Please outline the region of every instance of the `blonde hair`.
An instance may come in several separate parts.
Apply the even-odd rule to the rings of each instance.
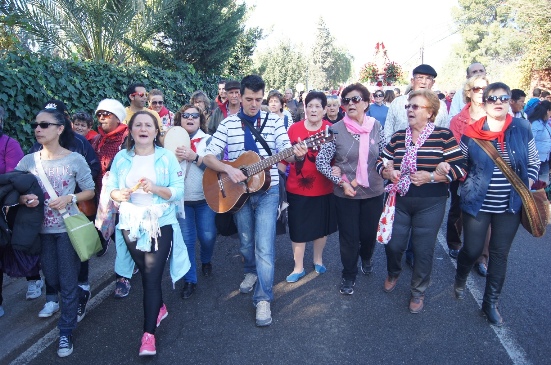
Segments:
[[[474,86],[475,81],[479,80],[483,80],[486,81],[487,87],[490,83],[488,79],[485,75],[477,75],[468,79],[465,84],[463,88],[463,101],[466,103],[472,102],[468,94]]]
[[[427,101],[427,111],[432,115],[428,118],[430,123],[434,121],[439,111],[440,107],[440,100],[437,95],[433,91],[425,89],[418,89],[420,90],[413,91],[408,94],[408,101],[415,97],[419,96],[425,98]]]

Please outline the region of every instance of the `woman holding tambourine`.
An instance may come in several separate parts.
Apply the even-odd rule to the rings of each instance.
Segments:
[[[195,258],[195,243],[198,237],[201,247],[202,275],[208,278],[212,273],[211,259],[217,234],[215,223],[215,213],[206,202],[202,185],[203,174],[206,167],[203,163],[203,156],[212,137],[206,133],[206,118],[199,108],[187,103],[175,115],[175,126],[181,126],[188,132],[190,139],[190,146],[181,146],[176,149],[176,156],[180,162],[186,161],[184,166],[185,180],[183,213],[178,219],[191,262],[191,268],[184,277],[184,286],[181,294],[183,299],[188,299],[194,293],[197,283],[197,278]]]

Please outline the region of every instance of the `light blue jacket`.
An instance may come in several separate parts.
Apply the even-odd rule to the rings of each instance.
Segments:
[[[544,162],[549,160],[549,158],[551,151],[551,125],[549,121],[536,120],[531,123],[531,127],[539,157],[540,161]]]
[[[186,248],[176,216],[176,208],[174,202],[181,200],[184,193],[184,177],[178,161],[173,153],[161,147],[155,147],[155,156],[156,185],[168,187],[172,193],[170,199],[166,200],[157,195],[153,195],[153,204],[160,204],[168,202],[172,202],[169,207],[159,219],[159,227],[171,225],[173,229],[173,245],[170,258],[170,271],[173,283],[183,277],[190,268],[190,263]],[[113,190],[125,188],[126,177],[132,166],[134,152],[123,149],[114,157],[107,185],[107,192],[109,196]],[[116,236],[116,245],[117,251],[115,265],[115,272],[124,277],[131,278],[134,267],[134,263],[128,250],[121,231],[117,225]]]

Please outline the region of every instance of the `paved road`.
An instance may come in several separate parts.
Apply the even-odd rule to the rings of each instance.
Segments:
[[[449,364],[549,364],[551,356],[551,318],[548,313],[551,241],[551,228],[542,239],[533,239],[521,228],[517,234],[510,256],[507,279],[500,302],[506,324],[501,330],[490,326],[479,312],[484,280],[473,273],[469,282],[470,294],[465,301],[456,301],[452,292],[454,264],[444,249],[441,234],[435,252],[432,282],[426,294],[425,309],[421,314],[413,315],[408,312],[410,270],[406,267],[393,293],[384,293],[382,289],[386,267],[383,247],[378,246],[375,255],[375,273],[357,278],[354,296],[342,296],[338,291],[341,270],[337,234],[329,238],[324,257],[328,272],[318,276],[311,267],[307,267],[308,275],[297,283],[289,284],[284,281],[293,266],[290,243],[287,237],[278,236],[275,281],[275,300],[272,306],[273,324],[266,328],[255,328],[251,295],[240,294],[237,289],[242,278],[237,239],[220,238],[215,249],[214,276],[210,278],[199,277],[198,289],[192,298],[185,301],[179,297],[181,283],[173,291],[167,271],[163,288],[169,315],[156,332],[158,355],[152,359],[139,359],[138,352],[142,330],[141,282],[139,274],[131,280],[133,287],[129,298],[117,301],[111,297],[112,279],[94,290],[97,306],[90,311],[75,332],[75,351],[67,360],[61,360],[56,356],[57,333],[55,329],[41,341],[42,333],[35,335],[6,360],[12,360],[22,354],[14,363],[46,364],[67,362],[82,364],[182,363],[205,364],[349,364],[404,364],[408,363]],[[9,318],[1,318],[1,332],[8,331]],[[313,254],[308,246],[305,262],[311,262]]]

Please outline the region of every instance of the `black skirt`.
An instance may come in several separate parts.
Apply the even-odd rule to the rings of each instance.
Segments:
[[[321,196],[306,196],[294,194],[287,192],[287,199],[289,204],[288,211],[288,222],[290,239],[294,242],[300,243],[303,242],[309,242],[322,237],[327,236],[337,231],[337,223],[335,210],[334,197],[333,193]]]

